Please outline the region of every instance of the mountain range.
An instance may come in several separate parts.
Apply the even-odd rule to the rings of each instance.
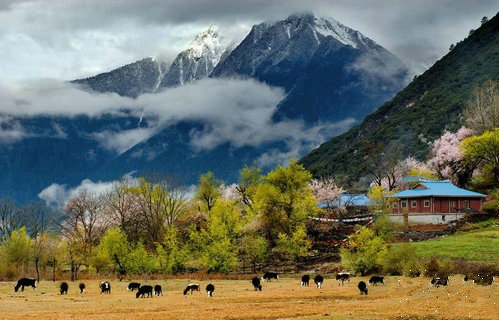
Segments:
[[[426,160],[432,143],[446,131],[456,132],[464,124],[462,112],[472,95],[472,91],[486,81],[499,79],[499,14],[471,33],[462,41],[451,47],[450,51],[425,72],[418,76],[394,97],[385,103],[377,110],[368,116],[359,124],[342,134],[334,137],[299,160],[315,176],[347,176],[350,182],[364,181],[363,186],[348,186],[356,188],[364,188],[372,180],[366,160],[373,151],[379,154],[389,154],[401,160],[410,156],[422,161]]]
[[[22,137],[0,140],[0,198],[10,197],[18,202],[32,201],[53,184],[70,188],[79,185],[82,180],[109,181],[131,173],[136,176],[152,173],[178,176],[185,185],[196,184],[200,175],[209,171],[228,183],[237,182],[239,170],[245,165],[256,163],[264,169],[303,156],[319,144],[357,124],[405,86],[409,71],[402,61],[372,40],[332,19],[302,13],[282,20],[255,25],[240,43],[227,42],[216,27],[211,26],[194,39],[188,49],[179,53],[171,63],[152,58],[146,58],[103,74],[72,81],[63,88],[70,92],[70,98],[61,100],[60,110],[20,116],[0,113],[3,129],[23,131]]]

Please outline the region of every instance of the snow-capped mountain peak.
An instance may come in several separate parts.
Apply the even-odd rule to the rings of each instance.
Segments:
[[[168,74],[164,77],[160,87],[173,87],[181,85],[203,78],[208,77],[212,70],[219,62],[227,48],[223,38],[220,33],[217,26],[211,25],[199,34],[191,41],[189,48],[180,53],[173,62],[170,67]]]
[[[193,54],[194,57],[198,58],[207,52],[208,52],[214,55],[219,55],[218,52],[223,52],[224,46],[222,43],[223,37],[220,36],[219,31],[217,26],[211,25],[204,31],[199,34],[191,41],[189,49]]]

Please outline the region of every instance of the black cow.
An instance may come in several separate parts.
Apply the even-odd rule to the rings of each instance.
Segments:
[[[341,281],[341,285],[343,285],[345,280],[350,281],[350,274],[348,273],[338,273],[336,276],[336,280]]]
[[[192,296],[193,292],[194,291],[198,291],[200,292],[199,284],[194,283],[192,284],[188,284],[188,286],[184,289],[183,294],[186,295],[190,292]]]
[[[63,294],[68,294],[68,283],[66,282],[62,282],[60,285],[60,292],[61,296]]]
[[[469,274],[465,276],[464,281],[472,280],[474,282],[472,283],[483,285],[492,285],[494,279],[493,275],[487,274],[482,274],[484,273],[480,274]]]
[[[18,280],[17,284],[14,289],[15,289],[15,292],[18,292],[18,289],[21,288],[21,290],[23,293],[25,285],[26,286],[30,286],[34,288],[35,289],[37,289],[36,284],[36,279],[32,278],[22,278]]]
[[[214,285],[210,283],[210,285],[209,283],[206,287],[206,292],[209,297],[212,297],[213,293],[215,289]]]
[[[380,283],[384,285],[384,277],[382,276],[372,276],[369,280],[369,284],[373,285],[377,285],[377,283]]]
[[[435,286],[437,288],[442,285],[443,286],[447,286],[449,281],[449,277],[447,276],[437,277],[439,276],[434,276],[431,281],[431,284]]]
[[[255,292],[256,291],[262,291],[262,286],[259,278],[258,277],[254,277],[252,280],[252,284],[253,284]]]
[[[147,297],[153,297],[153,287],[150,285],[143,285],[138,288],[138,292],[136,294],[136,298],[139,298],[140,295],[143,299],[145,296],[146,293],[147,295]]]
[[[307,273],[306,275],[303,275],[301,279],[301,286],[309,286],[310,277]]]
[[[279,280],[278,274],[279,273],[275,272],[268,271],[263,275],[262,280],[271,281],[271,279],[274,279]]]
[[[319,275],[317,275],[314,277],[314,281],[318,289],[320,289],[324,280],[323,276]]]
[[[85,285],[84,283],[80,283],[79,285],[80,293],[84,293],[85,291]]]
[[[360,281],[358,284],[358,288],[360,291],[361,296],[363,294],[367,295],[368,293],[368,291],[366,283],[364,281]]]
[[[111,292],[111,286],[109,282],[108,281],[104,281],[100,283],[101,295],[102,293],[106,294],[110,294]]]
[[[127,289],[128,291],[132,291],[132,293],[135,289],[139,289],[141,285],[140,283],[136,282],[132,282],[128,284]]]
[[[161,296],[159,295],[163,296],[162,290],[162,286],[158,284],[154,286],[154,294],[158,296]]]

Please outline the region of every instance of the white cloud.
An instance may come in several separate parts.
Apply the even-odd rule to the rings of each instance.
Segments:
[[[44,201],[49,206],[59,209],[63,209],[68,200],[83,192],[95,195],[102,195],[112,190],[115,181],[100,182],[94,182],[88,179],[85,179],[77,186],[71,188],[65,185],[54,183],[41,191],[38,195],[39,198]],[[129,173],[127,176],[130,182],[135,181]]]
[[[447,52],[450,45],[464,39],[470,29],[479,27],[482,16],[491,17],[497,13],[497,0],[470,1],[466,0],[338,0],[334,1],[312,0],[287,0],[285,5],[279,0],[216,0],[212,1],[198,0],[124,0],[112,1],[90,0],[83,1],[77,0],[56,1],[50,0],[1,0],[0,5],[0,62],[0,73],[4,79],[53,78],[69,80],[91,76],[151,56],[172,58],[186,47],[196,34],[211,24],[219,25],[229,39],[239,34],[241,30],[263,21],[282,19],[295,12],[311,11],[318,15],[331,17],[362,33],[412,64],[427,66]]]

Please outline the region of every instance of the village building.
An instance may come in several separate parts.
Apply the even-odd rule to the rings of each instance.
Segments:
[[[343,193],[341,197],[330,202],[320,204],[318,207],[326,211],[326,217],[316,218],[316,220],[332,222],[353,223],[357,223],[365,221],[371,222],[374,219],[370,212],[370,207],[375,204],[364,194]]]
[[[429,181],[421,180],[415,186],[410,189],[386,196],[388,198],[393,198],[392,209],[390,220],[397,223],[422,224],[430,223],[435,224],[455,222],[460,219],[467,213],[476,213],[481,211],[486,195],[460,188],[454,185],[449,181]]]

